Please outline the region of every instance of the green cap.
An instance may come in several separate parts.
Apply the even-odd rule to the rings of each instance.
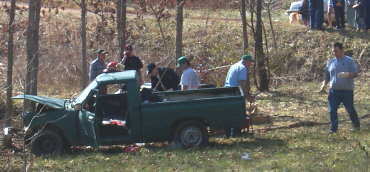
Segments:
[[[254,61],[253,57],[249,54],[246,54],[242,56],[241,59],[243,60],[250,61],[254,62]]]
[[[188,62],[188,58],[187,60],[186,56],[183,56],[177,59],[177,67],[181,67],[179,66],[185,63]]]
[[[108,52],[102,49],[99,49],[95,51],[97,52],[95,53],[100,54],[108,54]]]

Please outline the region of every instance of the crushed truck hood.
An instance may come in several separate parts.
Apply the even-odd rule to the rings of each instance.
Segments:
[[[38,103],[43,104],[56,109],[64,109],[65,100],[63,99],[53,98],[40,96],[30,95],[19,95],[11,98],[16,99],[24,99],[32,101]]]

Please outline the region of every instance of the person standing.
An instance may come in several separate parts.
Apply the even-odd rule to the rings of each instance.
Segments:
[[[365,25],[365,30],[366,32],[369,28],[370,30],[370,0],[361,0],[361,2],[363,5],[365,24],[366,26]]]
[[[334,10],[336,22],[336,28],[339,29],[344,29],[345,27],[345,4],[344,0],[332,0],[332,3]]]
[[[134,54],[134,50],[132,45],[126,45],[123,57],[121,57],[121,64],[125,65],[124,66],[124,70],[136,70],[139,76],[139,80],[140,84],[143,84],[143,80],[141,72],[142,67],[143,69],[143,64],[139,57],[135,56]]]
[[[310,19],[310,27],[312,30],[323,29],[322,26],[324,19],[324,1],[322,0],[309,0],[308,3],[309,1]]]
[[[97,58],[90,63],[89,76],[89,78],[90,82],[94,80],[99,74],[103,73],[103,71],[106,67],[105,60],[108,53],[104,50],[98,50],[96,51],[97,55]]]
[[[333,5],[332,0],[326,0],[327,2],[326,1],[327,5],[327,17],[328,27],[331,28],[333,27],[333,19],[332,17],[334,13],[334,9]]]
[[[182,73],[180,81],[181,89],[182,90],[191,90],[198,89],[200,86],[200,79],[198,75],[194,69],[191,66],[190,62],[188,58],[184,56],[181,57],[177,59],[177,66]]]
[[[355,9],[355,15],[356,25],[355,25],[357,30],[359,31],[362,30],[366,30],[365,15],[366,9],[363,4],[362,0],[356,0],[355,4],[351,7],[354,9]]]
[[[300,9],[300,12],[302,16],[302,20],[304,25],[307,26],[309,25],[309,17],[310,19],[309,14],[310,14],[309,11],[309,5],[308,0],[303,0],[302,3],[302,5]]]
[[[325,89],[328,83],[330,88],[328,99],[329,105],[329,109],[331,124],[330,133],[334,133],[337,132],[338,126],[338,122],[337,109],[342,102],[346,110],[349,114],[354,130],[360,130],[360,122],[356,111],[354,107],[354,78],[358,77],[359,70],[355,61],[350,57],[344,55],[343,45],[340,43],[335,43],[333,46],[333,52],[335,57],[329,60],[326,65],[325,72],[325,79],[321,87],[320,92],[324,92]]]
[[[353,7],[356,3],[357,0],[346,0],[346,16],[348,25],[354,28],[357,28],[356,15],[356,11]]]
[[[248,74],[249,69],[248,68],[252,65],[254,61],[251,55],[247,54],[242,56],[240,61],[232,65],[229,70],[226,77],[225,83],[225,87],[239,87],[242,89],[245,96],[249,101],[251,101],[250,88],[250,82]]]
[[[151,86],[154,91],[172,91],[179,90],[179,85],[180,81],[179,77],[176,72],[172,69],[171,68],[157,67],[154,63],[150,63],[152,64],[147,65],[147,73],[151,80]]]

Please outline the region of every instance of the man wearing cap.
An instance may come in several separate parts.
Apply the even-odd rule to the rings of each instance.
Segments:
[[[158,67],[153,63],[152,63],[148,65],[147,66],[147,73],[151,80],[152,89],[155,91],[171,91],[178,90],[179,88],[179,84],[180,80],[178,75],[177,74],[174,70],[170,68]]]
[[[192,67],[191,67],[189,59],[186,58],[188,57],[183,56],[177,59],[177,66],[182,73],[180,81],[181,89],[182,90],[191,90],[198,89],[200,85],[200,80],[198,75]]]
[[[133,52],[133,46],[131,45],[126,45],[123,57],[121,57],[121,64],[125,65],[124,66],[124,70],[135,70],[138,72],[140,79],[139,78],[141,85],[143,82],[141,74],[141,69],[143,68],[143,64],[139,57],[135,56]]]
[[[251,55],[247,54],[242,56],[240,61],[232,65],[229,70],[225,81],[225,87],[241,87],[246,98],[247,98],[250,102],[252,97],[251,97],[249,92],[250,90],[250,85],[248,73],[248,67],[250,67],[254,61]]]
[[[359,70],[355,61],[350,57],[344,55],[343,45],[340,43],[335,43],[333,46],[333,52],[335,57],[329,60],[326,65],[325,72],[325,79],[322,84],[320,92],[324,92],[327,84],[329,84],[330,88],[328,99],[329,105],[329,109],[331,124],[330,133],[334,133],[337,132],[338,126],[338,122],[337,109],[342,102],[346,110],[349,114],[354,130],[360,129],[360,122],[356,111],[354,107],[354,78],[358,76]]]
[[[97,55],[97,58],[93,61],[90,64],[89,77],[90,81],[93,81],[99,74],[103,73],[103,71],[106,67],[105,60],[108,53],[104,50],[98,50],[96,51]]]

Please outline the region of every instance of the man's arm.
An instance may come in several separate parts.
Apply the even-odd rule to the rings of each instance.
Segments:
[[[96,73],[95,68],[93,62],[91,65],[90,63],[89,77],[90,82],[91,81],[95,79],[96,75]]]
[[[248,76],[246,79],[247,80],[240,80],[239,82],[243,92],[248,101],[253,101],[253,99],[250,93],[250,80]]]
[[[323,80],[322,84],[320,88],[320,92],[324,92],[328,83],[329,83],[330,79],[330,75],[329,70],[328,72],[326,68],[325,70],[324,77],[324,82]]]

